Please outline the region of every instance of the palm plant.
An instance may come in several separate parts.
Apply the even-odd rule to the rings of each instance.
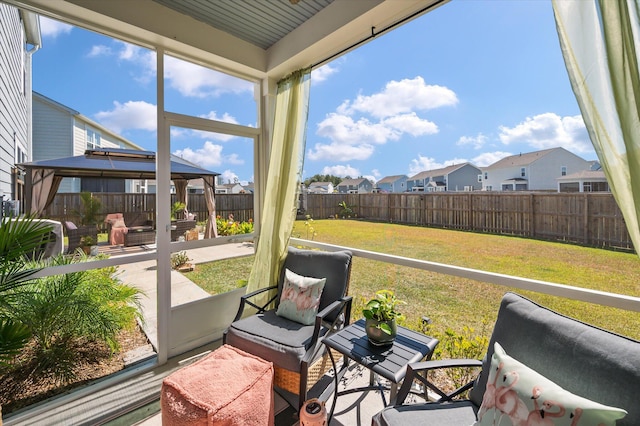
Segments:
[[[138,299],[140,290],[122,283],[115,277],[116,267],[75,272],[34,279],[14,291],[9,302],[10,310],[5,314],[14,321],[25,325],[32,336],[35,347],[35,358],[32,362],[30,369],[41,376],[50,375],[66,382],[74,377],[74,368],[78,343],[84,341],[97,341],[106,343],[113,352],[118,348],[117,335],[120,330],[135,325],[135,319],[142,319]],[[79,257],[61,256],[51,260],[51,265],[63,265],[84,261]]]
[[[4,365],[12,359],[23,347],[30,338],[30,331],[26,325],[19,321],[13,320],[4,314],[11,303],[14,291],[25,284],[33,274],[42,268],[34,266],[29,267],[29,259],[36,257],[40,248],[49,241],[51,228],[47,225],[27,217],[17,221],[12,217],[7,217],[0,225],[0,365]]]
[[[92,193],[88,192],[80,192],[80,198],[82,206],[81,210],[74,212],[80,216],[82,225],[94,225],[98,223],[98,217],[101,212],[102,206],[101,202],[98,198],[94,197]]]

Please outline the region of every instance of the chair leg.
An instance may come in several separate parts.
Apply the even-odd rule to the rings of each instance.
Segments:
[[[300,376],[299,398],[298,403],[298,414],[307,398],[308,364],[304,361],[301,363]]]

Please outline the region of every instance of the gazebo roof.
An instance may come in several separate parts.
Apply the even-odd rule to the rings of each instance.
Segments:
[[[156,171],[155,152],[113,148],[100,148],[85,151],[84,155],[46,160],[18,164],[18,166],[29,171],[33,169],[48,169],[53,170],[55,176],[64,177],[87,177],[110,178],[141,179],[155,179]],[[188,180],[200,178],[206,176],[218,176],[219,173],[204,169],[172,155],[171,162],[171,179],[184,179]]]

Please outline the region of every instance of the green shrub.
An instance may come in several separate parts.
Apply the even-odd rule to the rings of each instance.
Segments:
[[[64,382],[74,377],[74,361],[79,341],[98,341],[107,344],[112,352],[118,349],[117,335],[119,331],[135,324],[134,319],[142,319],[138,298],[141,292],[133,287],[123,284],[115,277],[117,267],[109,267],[100,269],[68,273],[31,280],[23,286],[14,289],[0,310],[0,314],[9,320],[23,324],[31,333],[35,357],[32,364],[35,377],[49,375]],[[58,265],[80,262],[78,257],[60,256],[50,263]]]
[[[244,222],[240,222],[234,221],[233,215],[230,214],[228,219],[224,219],[217,215],[216,222],[217,230],[219,236],[226,236],[251,233],[254,231],[254,227],[253,220],[249,218],[249,221]]]
[[[472,327],[464,326],[462,332],[458,332],[450,328],[446,330],[444,336],[435,336],[441,341],[434,352],[434,359],[482,359],[488,347],[489,340],[486,336],[486,322],[483,322],[482,329],[478,332]],[[460,387],[474,379],[478,372],[478,368],[450,368],[442,370],[453,384],[454,388]]]
[[[175,253],[171,255],[171,265],[172,269],[176,269],[183,265],[187,264],[191,259],[188,256],[185,251],[181,251]]]

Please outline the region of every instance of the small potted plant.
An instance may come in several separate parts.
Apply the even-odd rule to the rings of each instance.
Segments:
[[[363,314],[366,319],[365,327],[369,342],[376,346],[382,346],[392,344],[397,334],[397,321],[402,321],[405,317],[397,310],[397,306],[406,304],[407,303],[396,298],[394,292],[387,290],[381,290],[375,293],[375,298],[371,299],[366,305],[363,310]]]
[[[80,240],[79,244],[86,255],[92,255],[94,256],[98,254],[98,252],[97,241],[91,236],[83,236]]]
[[[191,260],[188,256],[185,251],[181,251],[171,255],[171,267],[175,270],[182,272],[189,272],[194,270],[195,266],[191,261]]]

